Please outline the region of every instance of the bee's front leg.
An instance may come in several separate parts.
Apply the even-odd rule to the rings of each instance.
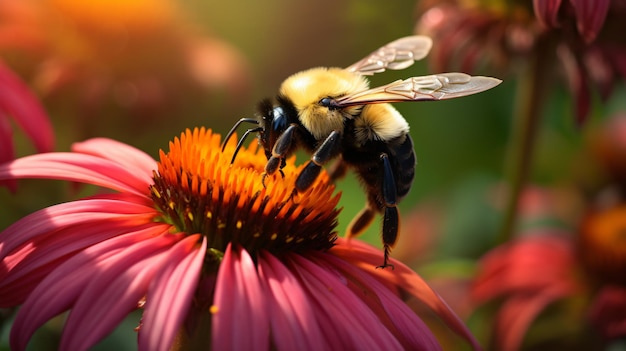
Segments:
[[[291,124],[278,138],[272,150],[272,153],[266,164],[262,178],[263,185],[265,186],[265,178],[269,175],[273,175],[278,169],[283,177],[282,169],[285,165],[285,159],[292,150],[294,138],[299,126],[295,124]]]

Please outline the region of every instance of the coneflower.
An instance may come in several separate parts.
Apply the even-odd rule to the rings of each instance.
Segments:
[[[59,347],[64,350],[86,350],[113,330],[133,309],[144,310],[138,333],[139,350],[201,349],[277,350],[370,349],[398,350],[405,349],[435,350],[441,347],[431,331],[405,301],[410,296],[423,302],[477,349],[477,343],[447,304],[414,272],[395,260],[395,271],[376,269],[383,252],[362,242],[338,238],[335,229],[339,196],[325,173],[304,193],[294,194],[293,185],[299,169],[291,158],[280,174],[261,181],[266,158],[256,145],[241,150],[234,164],[230,165],[235,140],[221,152],[219,136],[203,128],[186,131],[169,144],[169,152],[161,151],[159,163],[133,147],[107,139],[94,139],[74,145],[72,152],[28,156],[0,166],[0,181],[27,178],[59,179],[92,184],[116,191],[48,207],[20,220],[0,233],[0,308],[21,305],[11,331],[11,348],[24,351],[33,333],[50,318],[69,310]]]

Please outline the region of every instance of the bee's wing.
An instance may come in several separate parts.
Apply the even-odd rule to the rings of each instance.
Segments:
[[[462,73],[444,73],[434,75],[414,77],[403,80],[399,80],[386,85],[370,89],[360,92],[344,96],[336,99],[334,105],[339,108],[347,106],[376,103],[429,100],[439,100],[450,99],[475,94],[490,89],[501,83],[501,80],[495,78],[479,76],[472,76]]]
[[[413,64],[417,60],[424,58],[430,50],[432,45],[432,41],[429,37],[423,36],[410,36],[398,39],[380,48],[361,60],[346,68],[345,70],[363,75],[371,75],[385,71],[386,69],[397,70],[405,69]]]

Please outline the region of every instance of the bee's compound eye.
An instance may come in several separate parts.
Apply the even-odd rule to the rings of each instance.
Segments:
[[[326,107],[330,109],[336,109],[335,103],[334,99],[333,99],[329,97],[324,97],[326,98],[322,98],[319,102],[320,105]]]

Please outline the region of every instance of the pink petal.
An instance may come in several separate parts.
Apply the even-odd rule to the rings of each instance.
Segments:
[[[440,71],[445,71],[450,69],[455,63],[459,52],[462,51],[462,44],[466,44],[474,40],[473,32],[466,29],[474,27],[474,16],[462,16],[460,20],[455,20],[452,26],[447,27],[445,31],[440,31],[438,34],[439,40],[434,47],[434,50],[431,61],[435,63],[434,69]],[[455,16],[457,14],[451,14],[451,16]]]
[[[532,322],[536,317],[547,305],[556,300],[572,294],[572,288],[567,284],[558,283],[542,291],[538,291],[533,295],[516,295],[508,298],[500,308],[496,321],[496,329],[495,333],[499,349],[504,350],[516,351],[520,349],[525,334]]]
[[[151,284],[146,299],[145,310],[139,336],[139,350],[170,350],[176,336],[189,310],[200,277],[206,251],[206,238],[203,237],[201,247],[198,246],[200,235],[193,235],[185,238],[170,249],[165,255],[165,263]]]
[[[539,21],[542,25],[548,28],[555,28],[559,27],[558,19],[558,15],[561,4],[561,0],[533,0],[533,4],[535,15]]]
[[[83,223],[97,223],[104,226],[110,221],[127,221],[129,225],[133,224],[139,225],[151,222],[157,212],[154,208],[141,204],[130,202],[125,199],[123,201],[117,200],[113,197],[107,198],[95,198],[75,201],[52,206],[36,212],[21,219],[10,226],[0,233],[0,259],[4,259],[4,257],[21,245],[35,238],[40,235],[44,235],[61,228]]]
[[[91,280],[74,304],[66,322],[60,344],[60,350],[87,350],[109,333],[131,312],[136,309],[141,298],[145,296],[154,275],[172,257],[164,252],[182,238],[182,235],[162,235],[156,238],[137,243],[125,249],[110,259],[111,264],[104,267],[93,267],[97,278]],[[171,301],[168,301],[172,305],[177,305]]]
[[[72,144],[72,151],[79,153],[92,155],[113,161],[127,169],[129,169],[138,174],[143,174],[144,181],[147,183],[151,182],[153,171],[157,169],[157,162],[148,154],[134,147],[111,139],[101,138],[94,138],[81,142]]]
[[[563,64],[566,74],[574,103],[575,121],[580,127],[586,120],[590,112],[591,100],[588,76],[586,67],[584,65],[580,56],[571,51],[571,49],[563,45],[562,45],[557,48],[557,53]]]
[[[13,350],[24,350],[30,338],[36,330],[47,321],[53,317],[70,308],[91,280],[99,278],[96,273],[103,270],[117,260],[114,256],[134,244],[145,245],[146,241],[160,242],[164,239],[158,236],[164,233],[157,232],[161,227],[147,229],[113,238],[92,246],[78,253],[49,274],[36,288],[27,299],[18,313],[12,327],[10,341]]]
[[[136,167],[130,168],[123,164],[91,155],[72,153],[48,153],[28,156],[0,165],[0,181],[7,180],[25,178],[52,179],[72,181],[96,185],[123,192],[127,192],[148,197],[149,185],[145,178],[145,171]]]
[[[496,248],[483,257],[480,262],[480,268],[472,288],[472,297],[475,302],[482,303],[506,293],[511,293],[528,291],[532,292],[538,289],[542,289],[553,284],[557,281],[569,281],[574,285],[575,283],[571,271],[575,259],[574,250],[570,242],[563,237],[551,235],[534,235]],[[541,271],[542,275],[537,275],[536,271]]]
[[[602,28],[610,5],[610,0],[570,0],[575,12],[577,20],[577,27],[579,32],[587,44],[593,42]]]
[[[481,59],[482,59],[486,56],[485,47],[489,47],[483,41],[479,40],[473,40],[465,45],[464,52],[461,58],[460,67],[460,71],[469,73],[476,72],[476,68]]]
[[[4,118],[4,114],[11,115],[33,142],[36,148],[40,152],[50,152],[54,147],[54,133],[49,119],[38,99],[22,81],[19,77],[12,72],[9,68],[0,61],[0,119]]]
[[[598,87],[602,101],[605,102],[611,97],[617,78],[612,65],[610,54],[606,51],[599,47],[594,45],[587,48],[583,62],[588,69],[590,78]]]
[[[271,253],[263,252],[259,258],[258,269],[268,310],[273,312],[269,314],[272,337],[272,343],[280,350],[322,350],[329,349],[329,345],[324,344],[325,339],[316,321],[316,314],[309,302],[309,297],[292,272],[275,257]],[[263,325],[267,323],[263,321],[259,321]],[[266,340],[267,346],[271,344]]]
[[[2,261],[4,266],[0,271],[0,299],[2,307],[15,306],[22,303],[39,282],[52,271],[74,254],[91,246],[114,237],[148,228],[155,231],[167,232],[172,226],[165,224],[150,223],[138,226],[122,222],[108,221],[111,223],[89,223],[68,227],[36,240],[23,246]]]
[[[297,273],[308,291],[309,299],[313,300],[320,308],[317,312],[318,323],[322,329],[335,329],[343,335],[343,340],[338,340],[341,344],[331,345],[331,349],[347,349],[362,350],[366,349],[393,350],[403,350],[397,339],[386,328],[372,327],[381,325],[379,319],[369,307],[345,285],[347,278],[311,262],[299,255],[292,255],[293,265],[292,270]],[[330,334],[330,330],[325,330],[325,334]]]
[[[481,349],[477,341],[466,326],[451,308],[447,304],[423,279],[404,264],[392,258],[391,263],[395,266],[395,270],[385,269],[375,269],[380,263],[382,253],[374,247],[357,240],[352,240],[348,241],[342,238],[338,238],[336,246],[332,248],[329,252],[345,260],[378,278],[381,282],[391,284],[403,289],[408,293],[416,297],[440,317],[446,323],[448,327],[468,341],[474,349],[479,350]]]
[[[213,350],[248,350],[252,349],[265,350],[270,348],[268,324],[269,320],[269,312],[265,305],[265,298],[253,260],[243,248],[232,248],[230,243],[221,262],[217,277],[214,304],[215,311],[212,320],[211,343]]]
[[[403,345],[405,349],[441,350],[441,346],[429,328],[416,314],[410,307],[388,288],[367,273],[335,256],[325,253],[321,253],[315,256],[320,256],[320,266],[325,261],[330,267],[335,267],[343,272],[350,280],[354,280],[353,289],[357,294],[362,290],[366,290],[361,297],[378,316],[381,320]]]

